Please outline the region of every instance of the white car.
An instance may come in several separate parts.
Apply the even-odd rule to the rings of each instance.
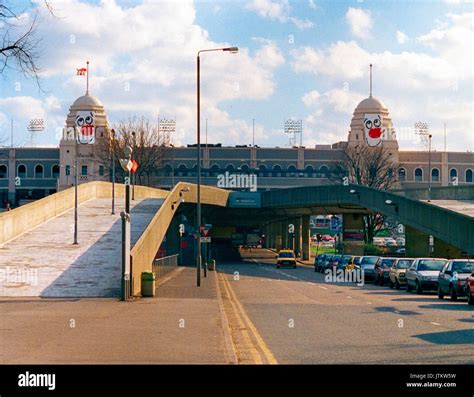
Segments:
[[[388,237],[390,238],[385,238],[385,245],[388,246],[397,246],[397,241],[395,239]]]

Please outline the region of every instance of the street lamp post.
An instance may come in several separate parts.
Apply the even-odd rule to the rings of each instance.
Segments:
[[[112,207],[111,214],[114,215],[115,213],[115,130],[113,129],[111,130],[112,140]]]
[[[78,244],[78,146],[78,131],[76,127],[76,133],[75,146],[76,150],[75,163],[74,169],[75,167],[75,178],[74,209],[74,240],[73,244],[76,245]]]
[[[421,136],[428,137],[429,145],[429,160],[428,181],[428,200],[426,201],[430,202],[431,200],[431,181],[432,177],[431,170],[431,145],[432,135],[429,131],[428,123],[418,122],[416,123],[415,124],[415,129],[419,131],[415,133]]]
[[[197,276],[197,285],[199,288],[201,281],[201,276],[200,272],[202,260],[201,247],[201,199],[200,195],[201,173],[201,155],[200,132],[200,55],[202,52],[221,51],[226,51],[232,53],[238,53],[238,47],[225,47],[227,48],[207,49],[198,51],[197,56],[197,131],[197,223],[197,256],[196,260]]]
[[[135,200],[135,176],[136,172],[134,170],[132,177],[132,200]],[[133,149],[135,149],[136,143],[136,135],[135,131],[132,132],[133,140]],[[129,174],[130,176],[130,173]]]

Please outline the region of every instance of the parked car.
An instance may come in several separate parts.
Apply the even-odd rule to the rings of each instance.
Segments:
[[[340,262],[341,264],[342,260],[342,255],[332,255],[332,256],[329,262],[329,267],[331,270],[335,267],[337,268]]]
[[[332,241],[335,239],[330,235],[325,234],[327,235],[322,235],[322,236],[321,240],[324,241]]]
[[[291,266],[295,269],[297,265],[296,263],[296,259],[295,254],[293,250],[288,250],[284,249],[286,250],[280,250],[277,256],[277,260],[276,267],[279,268],[282,266]]]
[[[399,290],[402,285],[406,285],[406,269],[410,267],[414,260],[414,258],[397,258],[391,268],[389,274],[389,282],[390,288],[394,287]]]
[[[468,304],[470,305],[474,305],[474,270],[471,275],[466,279],[465,286],[466,293],[468,300]]]
[[[326,255],[327,254],[320,254],[316,256],[314,264],[315,272],[321,272],[322,270],[322,265],[325,259]]]
[[[438,278],[438,298],[443,300],[445,294],[450,296],[451,300],[456,300],[458,296],[466,296],[465,283],[467,278],[471,275],[474,270],[474,262],[460,259],[454,259],[447,262],[440,272]]]
[[[374,269],[374,285],[378,285],[382,286],[384,283],[389,281],[389,273],[391,268],[395,262],[396,258],[388,258],[380,257],[375,264]]]
[[[364,256],[360,259],[360,263],[359,265],[361,269],[363,272],[364,277],[364,281],[369,280],[373,280],[374,276],[374,270],[375,264],[379,258],[378,256]]]
[[[325,273],[324,272],[328,269],[331,268],[332,265],[331,264],[332,257],[335,255],[331,254],[326,254],[324,261],[322,263],[321,268],[321,272]]]
[[[448,260],[441,258],[417,258],[407,270],[406,272],[407,292],[411,292],[414,287],[416,292],[420,294],[425,290],[437,290],[438,286],[438,277],[439,273]]]
[[[337,268],[345,271],[347,267],[351,262],[352,260],[352,256],[350,255],[343,255],[340,262],[338,262]]]
[[[397,246],[397,243],[395,239],[390,237],[386,237],[384,241],[385,241],[385,246],[389,247],[390,246],[394,247]]]
[[[405,244],[406,241],[404,237],[397,237],[396,240],[397,245],[402,247],[406,245]]]

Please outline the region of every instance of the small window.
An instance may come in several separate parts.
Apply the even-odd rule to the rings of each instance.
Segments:
[[[439,182],[440,178],[440,173],[438,169],[437,168],[433,168],[431,172],[431,180],[434,182]]]
[[[35,178],[43,178],[44,176],[44,170],[43,166],[38,164],[38,165],[35,166]]]
[[[415,179],[416,182],[420,182],[423,181],[423,172],[421,168],[416,168],[414,173]]]
[[[453,168],[450,171],[450,180],[453,181],[456,177],[457,179],[458,174],[457,169]]]
[[[0,165],[0,179],[8,178],[7,177],[7,166],[5,165]]]
[[[65,175],[68,176],[70,175],[70,171],[71,167],[70,165],[66,165],[65,168]]]
[[[406,170],[404,168],[400,168],[398,171],[398,175],[399,181],[405,181],[406,179]]]
[[[52,177],[54,178],[58,178],[60,175],[60,169],[59,165],[53,165],[52,170]]]
[[[466,170],[466,182],[468,182],[472,183],[473,181],[473,171],[471,169],[467,169],[469,170]]]
[[[83,176],[87,176],[88,174],[88,169],[87,165],[82,165],[81,170],[81,175]]]
[[[104,167],[103,165],[99,165],[99,174],[100,176],[104,176]]]
[[[27,176],[27,169],[25,165],[21,164],[18,167],[18,174],[17,176],[21,178],[26,178]]]

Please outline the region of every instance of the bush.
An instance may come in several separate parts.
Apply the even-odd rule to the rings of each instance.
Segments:
[[[365,244],[364,249],[365,256],[366,255],[381,255],[382,253],[382,252],[376,245],[370,244]]]

